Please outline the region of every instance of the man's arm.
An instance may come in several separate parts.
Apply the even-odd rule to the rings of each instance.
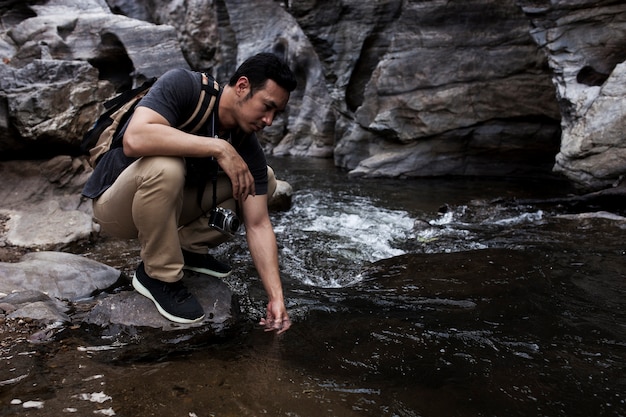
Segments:
[[[229,177],[233,187],[233,197],[239,199],[255,194],[254,180],[245,162],[233,147],[227,141],[190,134],[170,126],[167,120],[157,112],[146,107],[138,106],[134,112],[123,138],[124,153],[130,157],[153,156],[210,157],[215,158],[220,166]]]
[[[246,236],[253,261],[268,296],[268,301],[266,317],[261,320],[261,324],[265,326],[267,330],[276,330],[281,333],[287,330],[291,324],[284,302],[284,297],[279,270],[278,253],[275,235],[269,216],[267,206],[267,195],[259,195],[247,199],[242,203],[244,223],[246,228]]]

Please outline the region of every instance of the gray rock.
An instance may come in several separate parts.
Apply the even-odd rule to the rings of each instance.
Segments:
[[[626,172],[624,161],[626,160],[626,144],[624,132],[626,132],[626,106],[623,101],[626,96],[626,62],[617,65],[601,88],[596,88],[593,101],[589,105],[584,117],[570,121],[563,130],[563,139],[560,151],[556,158],[555,170],[564,174],[578,185],[588,189],[600,189],[615,185]]]
[[[91,170],[83,159],[66,156],[59,156],[47,161],[7,161],[0,163],[0,170],[3,180],[0,186],[0,200],[3,204],[0,208],[0,243],[38,250],[57,250],[75,242],[86,240],[99,230],[92,220],[91,204],[81,197],[80,191]]]
[[[36,206],[30,206],[27,211],[0,211],[9,218],[6,224],[7,231],[5,239],[8,245],[24,247],[51,247],[88,239],[94,230],[93,220],[89,214],[76,210],[61,210],[59,202],[52,200]]]
[[[182,53],[173,28],[167,25],[156,25],[112,13],[103,1],[56,0],[29,6],[35,17],[24,12],[25,19],[0,32],[2,40],[16,49],[12,55],[3,57],[5,63],[0,66],[0,88],[4,102],[3,110],[0,114],[0,149],[28,154],[34,150],[29,144],[41,138],[42,150],[51,153],[54,147],[69,149],[77,146],[84,133],[92,124],[97,114],[103,111],[102,102],[113,95],[117,88],[127,88],[148,78],[160,75],[172,67],[189,67]]]
[[[291,208],[293,195],[293,189],[289,183],[281,180],[277,180],[277,185],[276,189],[274,193],[270,198],[268,202],[268,206],[271,211],[287,211]]]
[[[49,302],[38,301],[36,302],[26,304],[7,316],[9,318],[27,318],[35,320],[42,324],[65,323],[71,322],[68,315],[61,312],[53,303]]]
[[[555,154],[558,144],[558,127],[559,113],[549,73],[543,70],[546,61],[528,33],[528,20],[513,2],[478,1],[471,4],[433,1],[425,3],[413,3],[393,11],[395,15],[387,30],[376,34],[379,48],[384,46],[370,66],[370,72],[358,74],[367,78],[359,94],[361,99],[354,104],[355,123],[337,142],[334,155],[336,164],[349,169],[353,175],[369,176],[413,177],[447,175],[507,175],[513,173],[549,172],[553,163],[545,155]],[[536,166],[537,159],[543,159],[543,164]],[[529,149],[527,155],[519,149]]]
[[[0,263],[0,293],[9,294],[16,291],[24,291],[29,290],[41,292],[52,298],[65,299],[73,301],[91,297],[93,294],[113,286],[120,277],[120,271],[84,257],[67,253],[43,251],[25,254],[19,263]]]
[[[40,324],[59,324],[68,323],[70,320],[67,314],[69,307],[66,303],[58,299],[52,298],[40,291],[32,290],[15,290],[10,294],[0,298],[0,303],[8,318],[13,319],[28,319],[33,320]]]
[[[211,329],[214,333],[223,330],[230,326],[236,316],[236,310],[233,306],[234,301],[230,290],[227,285],[217,278],[193,273],[186,273],[184,280],[186,286],[197,298],[205,312],[205,318],[201,322],[187,325],[171,322],[159,314],[152,301],[134,291],[126,291],[115,294],[100,300],[84,318],[84,323],[97,325],[101,327],[120,326],[135,328],[144,327],[169,331],[176,331],[198,328]]]
[[[161,316],[151,301],[133,290],[106,294],[101,291],[114,286],[120,278],[120,273],[115,269],[80,256],[57,252],[34,252],[24,256],[21,262],[12,264],[0,263],[0,307],[9,319],[30,319],[39,324],[67,323],[93,325],[100,327],[103,332],[122,328],[137,331],[141,328],[185,334],[198,330],[207,337],[228,330],[237,320],[239,311],[237,302],[228,286],[219,279],[195,273],[186,273],[185,282],[188,288],[199,300],[205,311],[205,319],[201,322],[188,325],[174,323]]]
[[[626,172],[625,155],[626,108],[624,102],[625,59],[626,26],[623,22],[626,15],[626,5],[621,2],[582,0],[574,2],[540,2],[523,0],[518,2],[532,21],[531,35],[549,58],[548,62],[553,71],[553,77],[562,117],[561,149],[556,157],[555,171],[565,176],[582,189],[589,191],[607,188],[619,182]]]

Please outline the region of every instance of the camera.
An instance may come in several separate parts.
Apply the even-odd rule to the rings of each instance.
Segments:
[[[231,210],[220,207],[216,207],[211,210],[209,221],[209,226],[210,226],[224,234],[232,237],[239,228],[240,224],[240,221],[237,215]]]

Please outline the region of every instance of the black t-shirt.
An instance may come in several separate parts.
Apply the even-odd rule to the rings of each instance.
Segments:
[[[157,80],[150,90],[138,105],[148,107],[163,116],[171,126],[178,126],[188,119],[197,106],[201,91],[201,73],[183,69],[175,69],[167,72]],[[82,194],[90,198],[97,198],[113,184],[121,172],[136,159],[125,156],[121,147],[112,149],[103,155],[83,189]],[[267,194],[267,161],[255,133],[247,134],[237,131],[230,134],[231,142],[248,166],[255,180],[255,190],[258,195]],[[223,140],[212,137],[219,129],[218,122],[218,111],[219,95],[212,112],[205,124],[196,134],[206,136],[208,140]]]

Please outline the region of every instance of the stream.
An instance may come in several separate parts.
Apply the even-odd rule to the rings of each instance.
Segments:
[[[45,416],[80,415],[196,417],[257,416],[317,417],[582,416],[626,416],[626,249],[624,245],[626,214],[595,211],[574,214],[561,205],[530,204],[523,201],[565,196],[570,190],[561,182],[550,179],[437,178],[412,180],[352,179],[326,159],[274,158],[270,161],[279,178],[293,185],[293,209],[272,214],[279,246],[282,276],[293,327],[280,337],[255,326],[267,302],[241,235],[214,254],[231,262],[235,271],[226,281],[239,298],[247,322],[236,333],[195,349],[134,355],[132,347],[116,344],[113,336],[98,343],[78,328],[49,343],[27,346],[13,361],[28,376],[23,382],[0,388],[0,416]],[[113,242],[94,249],[99,259],[131,275],[139,256],[135,242]],[[146,347],[147,341],[138,337],[134,344]]]

